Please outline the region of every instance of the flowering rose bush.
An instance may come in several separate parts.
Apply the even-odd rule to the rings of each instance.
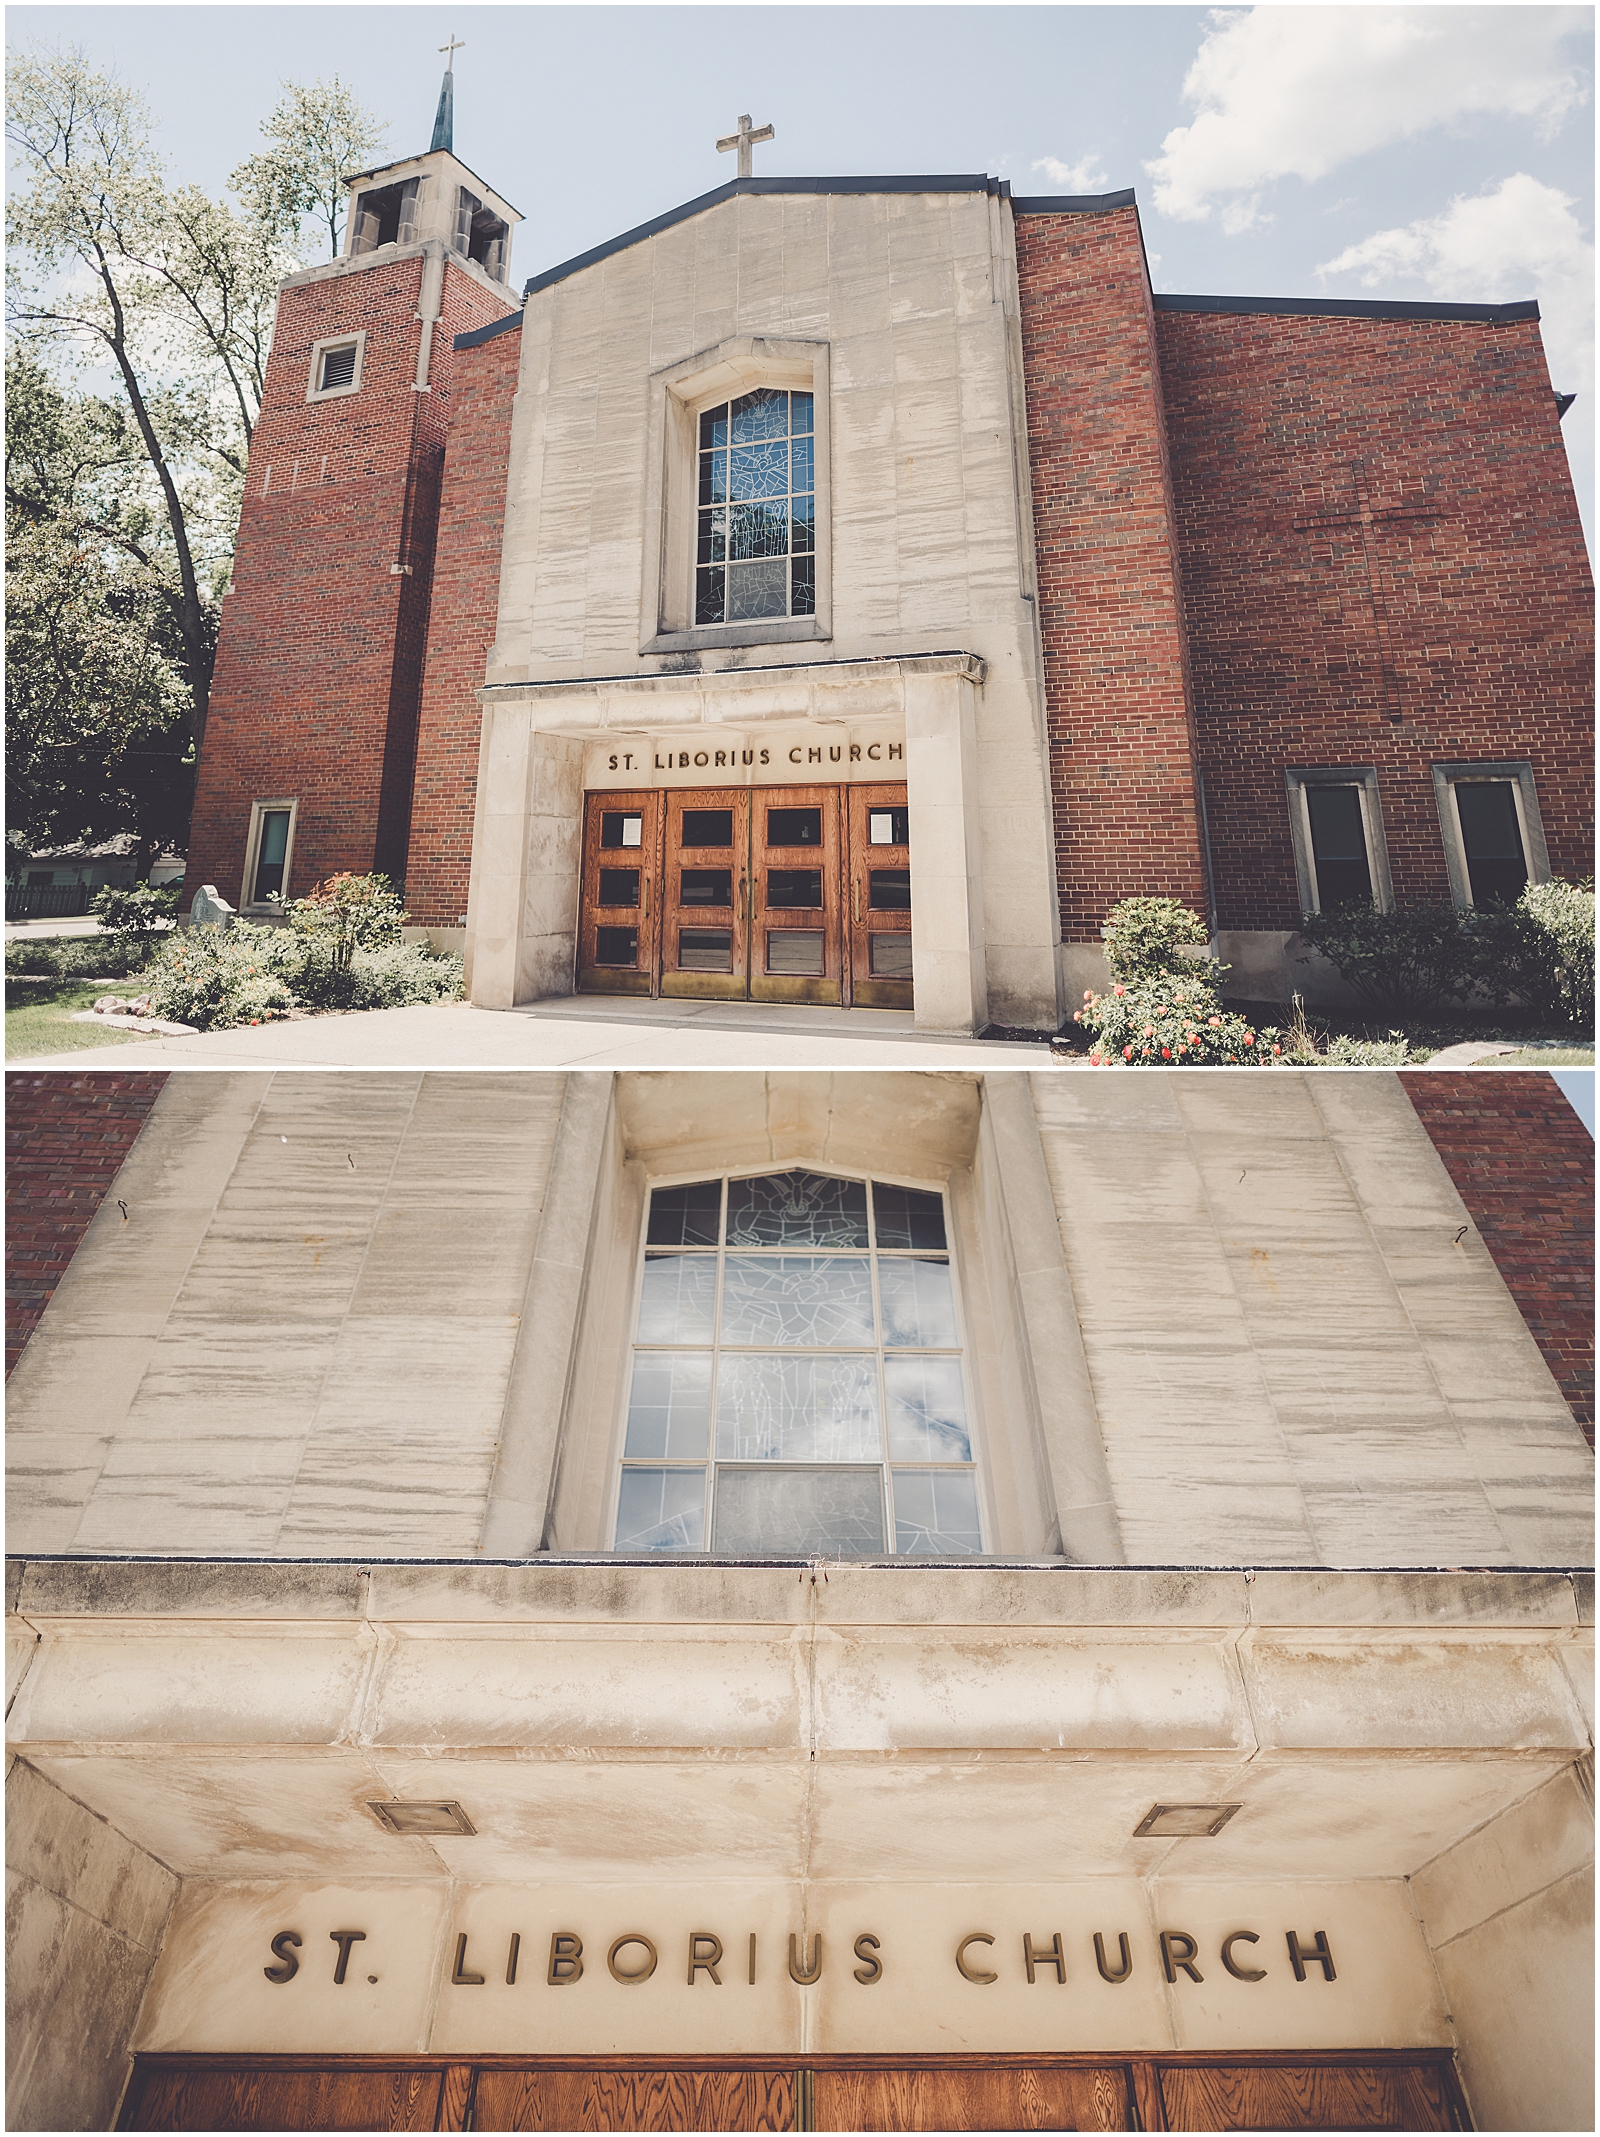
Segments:
[[[1095,1066],[1270,1066],[1282,1060],[1281,1034],[1274,1028],[1256,1028],[1242,1017],[1223,1009],[1209,980],[1192,971],[1160,976],[1132,985],[1117,981],[1105,995],[1088,991],[1075,1019],[1095,1034],[1089,1057]]]
[[[278,931],[236,922],[229,928],[197,927],[168,936],[145,973],[155,1016],[207,1031],[261,1023],[284,1017],[296,1002],[295,994],[274,969],[282,955]]]

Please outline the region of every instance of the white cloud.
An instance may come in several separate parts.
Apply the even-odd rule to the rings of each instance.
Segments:
[[[1109,182],[1097,151],[1091,151],[1077,163],[1068,165],[1053,157],[1035,160],[1031,166],[1034,171],[1044,171],[1054,184],[1069,193],[1098,193],[1106,190]]]
[[[1317,268],[1319,278],[1353,275],[1368,290],[1398,283],[1443,301],[1498,302],[1535,296],[1540,303],[1543,338],[1555,389],[1592,394],[1594,359],[1593,296],[1596,261],[1593,244],[1585,238],[1570,197],[1522,172],[1475,196],[1457,196],[1441,214],[1372,234]]]
[[[1263,220],[1260,189],[1287,175],[1313,182],[1362,153],[1480,113],[1520,117],[1550,133],[1589,96],[1588,79],[1562,48],[1570,37],[1593,34],[1589,8],[1524,6],[1271,6],[1215,11],[1182,91],[1199,116],[1166,136],[1161,157],[1144,166],[1155,178],[1154,203],[1164,215],[1203,221],[1224,201],[1224,228],[1237,233]]]

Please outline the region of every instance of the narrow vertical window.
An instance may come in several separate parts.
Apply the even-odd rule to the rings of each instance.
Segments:
[[[1353,785],[1307,785],[1303,790],[1309,826],[1315,881],[1316,909],[1325,912],[1355,903],[1372,903],[1372,877],[1359,787]]]
[[[615,1534],[617,1551],[708,1550],[731,1556],[973,1555],[983,1549],[962,1340],[943,1197],[933,1191],[797,1171],[656,1189],[651,1195],[638,1300]]]
[[[699,626],[814,615],[816,606],[814,401],[812,394],[762,388],[703,412],[699,419],[695,620]]]
[[[258,903],[283,894],[290,816],[289,810],[269,810],[262,813],[252,901]]]

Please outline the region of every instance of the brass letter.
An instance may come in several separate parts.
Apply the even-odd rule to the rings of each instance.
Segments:
[[[1232,1933],[1223,1940],[1221,1947],[1221,1957],[1226,1970],[1235,1978],[1246,1981],[1258,1981],[1265,1978],[1265,1970],[1245,1967],[1236,1963],[1232,1955],[1232,1947],[1242,1940],[1255,1944],[1261,1940],[1255,1932],[1241,1931]]]
[[[280,1967],[266,1967],[262,1970],[268,1980],[279,1985],[285,1984],[293,1978],[298,1971],[299,1959],[285,1947],[292,1946],[299,1947],[302,1942],[300,1935],[292,1930],[285,1930],[271,1940],[271,1950],[282,1963]]]
[[[1034,1947],[1030,1933],[1024,1933],[1024,1955],[1028,1982],[1032,1984],[1035,1980],[1036,1964],[1050,1964],[1055,1968],[1059,1985],[1064,1985],[1066,1977],[1064,1957],[1060,1932],[1056,1932],[1049,1948],[1039,1950]]]
[[[619,761],[616,754],[611,754],[608,759],[608,768],[614,772],[619,768]]]
[[[1302,1946],[1295,1932],[1287,1932],[1288,1950],[1296,1980],[1303,1981],[1307,1978],[1306,1963],[1320,1964],[1323,1968],[1325,1979],[1330,1982],[1337,1979],[1325,1931],[1318,1930],[1309,1949]]]
[[[569,1932],[557,1932],[552,1935],[546,1981],[551,1985],[561,1985],[581,1978],[583,1970],[581,1937]]]
[[[1127,1933],[1119,1933],[1119,1954],[1121,1962],[1121,1972],[1113,1973],[1107,1965],[1102,1933],[1095,1932],[1094,1943],[1098,1970],[1102,1978],[1111,1983],[1119,1983],[1127,1980],[1131,1972],[1131,1957]]]
[[[792,1980],[801,1985],[808,1985],[816,1982],[820,1976],[822,1965],[822,1939],[819,1931],[814,1938],[812,1950],[802,1965],[797,1950],[797,1940],[792,1932],[789,1937],[788,1956],[789,1970]]]
[[[756,1933],[751,1933],[749,1937],[748,1982],[753,1985],[756,1979]]]
[[[770,761],[770,754],[768,749],[764,748],[760,752],[759,762],[761,766],[766,766]]]
[[[810,747],[807,752],[807,762],[822,763],[822,751],[820,747]]]
[[[841,762],[842,750],[841,746],[831,745],[829,748],[829,762]]]
[[[723,1955],[723,1947],[719,1937],[709,1932],[692,1932],[690,1936],[687,1981],[693,1987],[697,1971],[703,1969],[709,1973],[714,1984],[721,1985],[720,1976],[715,1970]]]
[[[802,761],[800,747],[793,747],[789,752],[789,762],[798,764]]]
[[[968,1935],[958,1944],[955,1957],[958,1970],[967,1980],[977,1983],[992,1983],[999,1978],[995,1972],[982,1970],[975,1971],[968,1967],[965,1955],[970,1945],[981,1943],[993,1946],[994,1936],[981,1932]]]
[[[355,1941],[364,1941],[367,1933],[357,1930],[336,1930],[330,1932],[330,1940],[339,1945],[339,1954],[333,1978],[335,1985],[344,1985],[351,1946]]]
[[[628,1933],[615,1939],[607,1954],[608,1968],[614,1978],[623,1983],[637,1983],[648,1979],[656,1969],[658,1955],[656,1947],[648,1937],[638,1933]],[[616,1963],[618,1951],[628,1944],[642,1944],[648,1955],[648,1962],[643,1968],[630,1972],[621,1970]]]
[[[866,1986],[881,1980],[883,1973],[883,1964],[876,1955],[880,1947],[879,1937],[865,1932],[855,1940],[854,1949],[855,1956],[864,1962],[864,1966],[854,1969],[854,1978]]]
[[[505,1978],[507,1985],[515,1985],[520,1948],[520,1933],[511,1933]]]
[[[862,753],[860,744],[851,743],[849,747],[849,761],[858,763],[861,759]]]
[[[867,757],[875,762],[879,760],[882,745],[875,742],[867,746],[866,753]]]
[[[465,1960],[468,1938],[466,1933],[459,1933],[451,1978],[452,1985],[483,1985],[485,1978],[481,1973],[465,1971]]]
[[[903,743],[890,743],[888,747],[889,760],[903,759],[904,747]]]
[[[1175,1983],[1177,1970],[1182,1970],[1198,1983],[1204,1978],[1193,1963],[1198,1949],[1196,1941],[1186,1933],[1165,1931],[1160,1932],[1160,1944],[1165,1975],[1169,1984]]]

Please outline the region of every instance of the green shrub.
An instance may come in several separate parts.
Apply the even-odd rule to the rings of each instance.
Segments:
[[[178,887],[158,888],[143,884],[124,888],[107,885],[100,890],[90,904],[104,931],[111,934],[153,936],[167,931],[177,918],[180,893]]]
[[[1405,905],[1383,913],[1370,903],[1358,902],[1302,918],[1300,935],[1330,961],[1360,1000],[1383,1018],[1400,1017],[1430,1008],[1445,998],[1471,994],[1481,967],[1479,947],[1464,917],[1447,903]]]
[[[1175,899],[1139,897],[1122,900],[1109,912],[1101,930],[1107,962],[1114,980],[1129,985],[1168,973],[1193,974],[1198,961],[1180,955],[1181,947],[1205,946],[1210,938],[1201,916]]]
[[[349,973],[356,950],[377,950],[399,942],[406,915],[402,900],[382,873],[359,875],[340,872],[319,883],[304,897],[285,906],[289,927],[320,955],[335,972]]]
[[[1274,1028],[1257,1029],[1246,1019],[1223,1008],[1207,970],[1184,962],[1177,971],[1129,984],[1118,980],[1103,996],[1088,992],[1075,1020],[1095,1034],[1089,1058],[1095,1066],[1270,1066],[1282,1059],[1281,1034]]]
[[[1518,1000],[1543,1021],[1591,1031],[1595,1015],[1595,896],[1592,886],[1558,880],[1527,886],[1514,906],[1482,909],[1470,917],[1484,988],[1496,1001]]]
[[[1411,1046],[1403,1033],[1392,1033],[1385,1039],[1364,1039],[1342,1034],[1330,1038],[1325,1053],[1319,1058],[1330,1065],[1347,1066],[1404,1066],[1411,1060]]]
[[[8,974],[71,979],[126,977],[144,968],[162,938],[158,936],[105,936],[67,937],[17,941],[6,946],[5,969]]]
[[[294,992],[271,967],[279,952],[272,939],[281,932],[237,923],[226,930],[203,926],[166,937],[148,969],[145,983],[158,1017],[207,1030],[258,1024],[285,1016],[297,1001]]]
[[[358,953],[350,975],[355,997],[350,1006],[363,1009],[378,1009],[459,998],[462,989],[464,966],[459,955],[434,955],[426,945],[397,943],[383,949]]]

